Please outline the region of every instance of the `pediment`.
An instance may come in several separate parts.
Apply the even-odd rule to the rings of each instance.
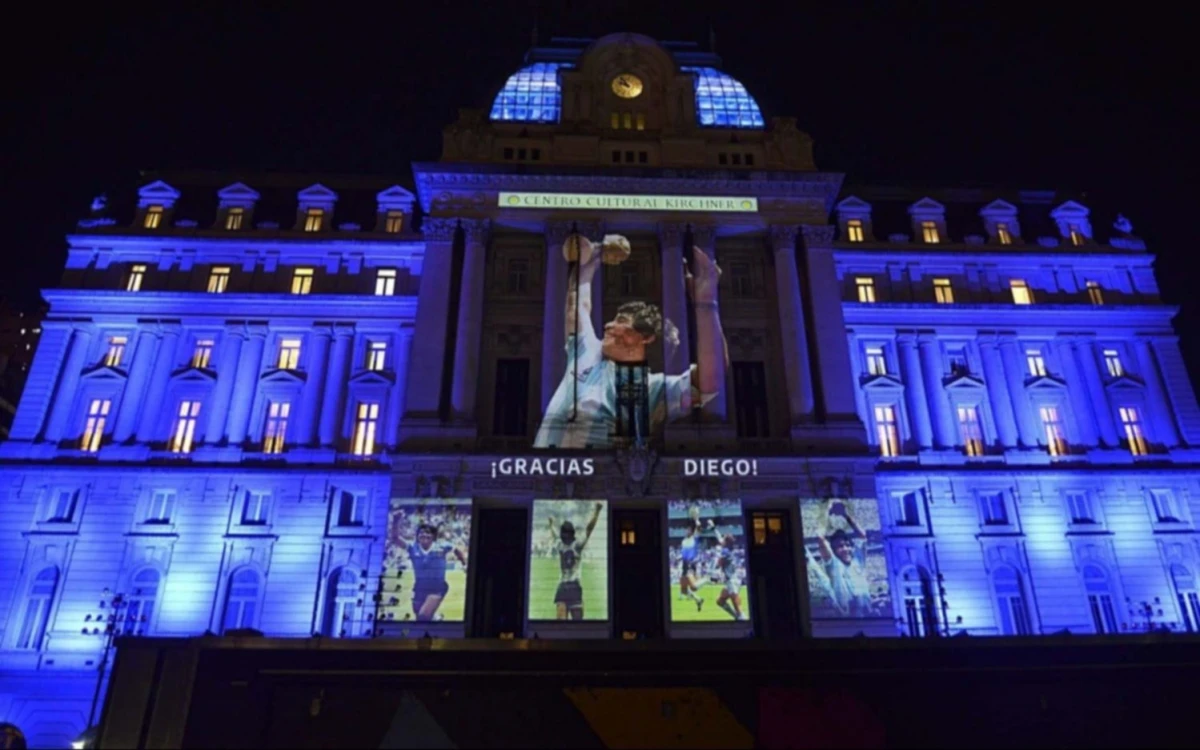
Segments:
[[[872,208],[870,204],[855,196],[848,196],[836,204],[835,208],[839,213],[843,213],[856,215],[863,214],[869,214]]]
[[[1066,387],[1065,381],[1052,376],[1047,375],[1033,378],[1026,383],[1027,388],[1043,390],[1047,389],[1060,390]]]
[[[394,185],[376,194],[377,202],[382,206],[398,206],[411,205],[415,200],[415,195],[401,186]]]
[[[1109,390],[1134,391],[1143,391],[1145,387],[1143,382],[1129,375],[1122,375],[1106,383],[1105,388]]]
[[[179,199],[181,192],[164,181],[158,180],[141,187],[138,191],[139,198],[144,200],[149,199],[168,201],[173,201]]]
[[[349,382],[355,385],[364,386],[371,386],[375,385],[384,386],[389,386],[393,384],[393,378],[387,374],[376,371],[367,370],[350,377]]]
[[[173,382],[182,383],[210,384],[216,381],[216,374],[211,370],[197,368],[189,366],[172,374],[171,378]]]
[[[1068,217],[1077,218],[1086,217],[1089,213],[1089,209],[1081,204],[1074,201],[1066,201],[1051,211],[1050,216],[1055,219]]]
[[[977,376],[970,374],[958,374],[952,376],[944,382],[944,386],[948,389],[953,389],[960,390],[967,389],[974,390],[986,388],[986,385],[982,379]]]
[[[92,382],[110,382],[119,383],[127,380],[127,373],[121,369],[101,364],[88,370],[81,374],[80,379]]]
[[[223,201],[240,201],[253,202],[259,200],[261,196],[258,192],[241,182],[236,182],[221,189],[218,193],[218,197]]]
[[[274,369],[267,372],[261,376],[260,382],[264,384],[293,385],[303,385],[306,380],[305,375],[299,371],[282,369]]]
[[[997,199],[988,204],[981,209],[979,213],[983,217],[1002,216],[1015,216],[1018,210],[1016,206],[1003,200]]]
[[[903,383],[895,376],[886,374],[882,375],[869,376],[862,384],[863,390],[880,391],[890,391],[903,390]]]
[[[945,214],[945,206],[929,197],[925,197],[911,205],[908,210],[909,215],[918,215],[941,214]]]
[[[318,183],[317,183],[298,192],[297,197],[301,202],[314,203],[331,203],[336,202],[338,198],[337,193]]]

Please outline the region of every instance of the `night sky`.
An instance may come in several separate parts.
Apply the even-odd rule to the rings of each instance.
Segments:
[[[462,106],[484,107],[530,45],[535,18],[543,43],[552,35],[593,37],[617,31],[637,31],[661,39],[707,42],[711,23],[725,70],[743,82],[769,116],[790,115],[815,138],[818,168],[846,173],[850,181],[886,180],[938,185],[971,184],[1082,191],[1093,208],[1123,211],[1155,254],[1166,302],[1185,305],[1178,325],[1193,373],[1200,371],[1200,334],[1189,331],[1200,307],[1187,276],[1196,194],[1183,180],[1194,166],[1184,132],[1196,127],[1196,42],[1183,38],[1186,23],[1161,13],[1143,19],[1137,11],[1101,16],[1099,6],[1070,3],[957,3],[945,6],[837,3],[836,11],[782,2],[792,10],[767,12],[750,3],[656,5],[543,2],[535,13],[531,3],[177,4],[105,3],[31,11],[50,15],[10,28],[7,163],[7,257],[19,262],[0,276],[0,295],[20,304],[36,300],[36,289],[55,284],[65,255],[63,239],[97,193],[132,188],[141,169],[202,168],[409,175],[409,161],[438,159],[442,129]],[[1110,228],[1097,222],[1096,235],[1108,237]]]

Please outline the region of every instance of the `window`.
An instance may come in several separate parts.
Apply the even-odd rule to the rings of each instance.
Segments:
[[[207,292],[212,293],[223,293],[227,291],[229,281],[231,274],[231,267],[227,266],[214,266],[210,272],[207,288]]]
[[[940,304],[950,304],[954,302],[953,292],[950,280],[947,278],[935,278],[933,281],[935,297],[935,301]]]
[[[366,370],[381,372],[385,370],[386,366],[387,344],[385,341],[370,341],[368,344]]]
[[[731,292],[734,297],[744,298],[753,296],[753,284],[750,267],[750,263],[733,263],[730,267],[730,284]]]
[[[149,568],[140,571],[133,576],[130,582],[132,590],[126,600],[126,606],[121,631],[127,634],[142,635],[148,631],[155,607],[161,576],[157,570]]]
[[[899,435],[895,407],[890,405],[882,405],[874,407],[874,412],[876,424],[876,434],[882,456],[891,457],[899,455]]]
[[[1125,372],[1121,358],[1120,353],[1117,349],[1106,348],[1102,350],[1102,354],[1106,369],[1110,377],[1115,378],[1123,376]]]
[[[80,449],[86,452],[95,452],[99,449],[104,433],[107,419],[111,406],[111,399],[94,399],[90,401],[86,417],[84,432],[81,440]]]
[[[1051,406],[1042,406],[1039,410],[1048,450],[1051,456],[1066,455],[1068,447],[1064,436],[1063,427],[1057,407]]]
[[[1131,454],[1135,456],[1147,455],[1148,447],[1144,435],[1142,424],[1138,410],[1133,407],[1120,407],[1118,411],[1125,436]]]
[[[998,568],[994,575],[994,586],[999,610],[1001,635],[1031,635],[1033,631],[1028,607],[1024,598],[1023,585],[1020,575],[1016,570],[1008,566]]]
[[[620,117],[619,113],[615,112],[611,112],[610,115],[611,129],[619,129],[620,125]]]
[[[69,523],[73,521],[78,495],[78,491],[61,489],[55,491],[52,497],[52,505],[49,511],[48,523]]]
[[[914,571],[906,571],[903,576],[905,582],[904,591],[904,599],[905,619],[910,637],[938,637],[934,590],[932,578],[925,568],[921,567]],[[918,580],[916,586],[906,584],[914,573]]]
[[[718,161],[720,165],[727,165],[728,161],[728,155],[725,153],[718,153]]]
[[[1173,491],[1164,489],[1149,490],[1150,497],[1156,517],[1158,523],[1180,523],[1183,519],[1182,513]]]
[[[930,221],[921,221],[922,236],[925,243],[936,244],[940,242],[939,232],[936,221]]]
[[[375,288],[375,296],[393,296],[395,292],[397,273],[396,269],[392,268],[381,268],[377,270]]]
[[[645,115],[642,113],[636,113],[636,129],[640,131],[645,130]]]
[[[856,277],[856,285],[857,289],[858,301],[864,303],[872,303],[876,301],[874,282],[871,277]]]
[[[859,219],[851,219],[847,221],[847,239],[851,242],[864,242],[864,230],[863,221]]]
[[[306,212],[304,228],[304,232],[317,232],[321,230],[324,216],[324,210],[320,208],[309,208]]]
[[[266,422],[263,435],[263,454],[278,454],[283,453],[288,420],[290,413],[290,402],[269,402],[266,415]]]
[[[523,258],[508,258],[506,264],[506,289],[509,294],[522,294],[526,293],[529,279],[529,263],[527,259]]]
[[[280,341],[276,368],[283,370],[294,370],[298,369],[298,365],[301,345],[301,340],[297,338],[285,338]]]
[[[958,421],[965,454],[969,456],[982,456],[984,452],[984,442],[979,410],[978,406],[958,406],[957,411]]]
[[[625,264],[621,266],[621,292],[623,296],[636,296],[640,294],[640,278],[639,269],[629,264]]]
[[[385,232],[390,233],[398,233],[402,230],[403,224],[403,211],[387,211],[385,218]]]
[[[740,166],[742,162],[741,155],[740,153],[732,153],[731,156],[731,164]]]
[[[171,522],[174,506],[176,502],[176,492],[172,490],[161,489],[153,491],[144,522],[148,524],[167,524]]]
[[[612,159],[611,159],[613,163],[619,163],[621,160],[621,151],[615,150],[611,152]]]
[[[1081,246],[1084,242],[1084,237],[1082,233],[1076,225],[1071,225],[1069,228],[1069,237],[1072,244],[1076,246]]]
[[[1031,292],[1025,281],[1018,279],[1014,279],[1009,281],[1014,304],[1023,305],[1032,304],[1033,300]]]
[[[358,402],[355,414],[355,421],[352,439],[352,453],[357,456],[368,456],[375,453],[375,442],[379,418],[379,404],[372,402]]]
[[[200,369],[209,368],[215,344],[213,339],[198,339],[195,344],[192,360],[192,367]]]
[[[1002,525],[1006,526],[1010,524],[1006,500],[1003,492],[993,492],[989,493],[980,493],[979,502],[984,525]]]
[[[164,212],[163,206],[159,205],[150,205],[147,209],[144,219],[143,226],[147,229],[156,229],[160,227]]]
[[[142,286],[147,267],[145,264],[134,264],[131,268],[126,284],[126,291],[133,292],[140,291]]]
[[[302,295],[309,294],[312,288],[314,271],[311,267],[301,267],[294,269],[291,287],[291,293]]]
[[[18,635],[16,647],[22,649],[38,650],[41,646],[49,620],[51,608],[58,582],[58,569],[52,566],[43,569],[34,577],[26,603],[25,612]]]
[[[1089,494],[1085,491],[1067,491],[1066,496],[1067,507],[1071,524],[1092,524],[1096,523],[1095,515]]]
[[[895,521],[897,526],[919,526],[921,522],[920,510],[921,506],[921,499],[918,491],[902,493],[893,493],[892,497],[894,505]]]
[[[872,376],[887,375],[887,366],[883,348],[882,346],[869,346],[865,348],[865,356],[868,374]]]
[[[948,350],[947,355],[949,370],[952,376],[966,375],[970,373],[970,367],[968,358],[965,347],[960,347]]]
[[[1098,282],[1092,281],[1086,281],[1085,284],[1088,296],[1091,303],[1095,305],[1104,305],[1102,288]]]
[[[198,400],[185,400],[180,403],[170,443],[170,451],[179,454],[186,454],[191,452],[197,423],[201,405]]]
[[[329,637],[345,637],[352,634],[352,627],[359,597],[359,580],[357,574],[348,567],[341,567],[330,574],[326,588],[326,598],[322,633]]]
[[[235,571],[230,577],[222,628],[223,632],[237,629],[250,628],[254,625],[260,582],[259,574],[252,568],[244,567]]]
[[[628,112],[624,112],[622,116],[622,122],[624,129],[632,129],[632,114]]]
[[[745,154],[745,162],[746,166],[754,166],[754,154]]]
[[[111,336],[109,340],[104,362],[106,366],[115,368],[120,367],[125,353],[128,340],[126,336]]]
[[[1119,629],[1107,574],[1100,567],[1093,565],[1086,565],[1083,569],[1083,575],[1089,606],[1097,634],[1118,633]]]
[[[1006,223],[998,223],[996,226],[996,234],[998,242],[1003,245],[1008,245],[1012,244],[1012,237],[1010,232]]]
[[[1039,348],[1029,348],[1024,352],[1026,353],[1027,367],[1028,372],[1031,377],[1043,377],[1047,375],[1046,365],[1043,351]]]
[[[620,536],[620,546],[625,547],[631,547],[637,545],[636,527],[634,523],[631,519],[625,519],[621,521]]]
[[[232,231],[241,230],[245,212],[243,207],[230,207],[226,214],[225,229]]]
[[[365,525],[367,498],[365,494],[344,491],[340,493],[337,514],[337,525],[341,527],[360,527]]]
[[[736,416],[736,433],[739,438],[769,437],[769,414],[767,398],[767,389],[764,362],[732,362],[733,370],[735,406]]]
[[[528,415],[529,359],[498,359],[496,366],[496,377],[493,413],[493,435],[520,437],[526,434]]]
[[[252,490],[245,493],[240,524],[245,525],[267,525],[271,494],[266,491]]]
[[[1180,564],[1172,564],[1170,570],[1172,579],[1176,593],[1180,613],[1184,627],[1187,632],[1195,632],[1200,629],[1200,594],[1197,590],[1195,578],[1189,569]]]

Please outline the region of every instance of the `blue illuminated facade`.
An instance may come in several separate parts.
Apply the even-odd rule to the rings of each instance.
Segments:
[[[623,33],[574,49],[536,50],[484,111],[468,110],[446,130],[441,160],[415,164],[413,192],[391,180],[240,177],[215,184],[191,175],[159,175],[87,217],[70,236],[62,285],[43,292],[50,307],[10,436],[0,450],[0,659],[0,721],[14,721],[39,746],[63,746],[87,726],[104,641],[96,624],[105,588],[128,596],[132,634],[187,636],[246,628],[286,637],[369,635],[384,556],[389,497],[472,497],[477,509],[527,507],[534,498],[591,497],[662,506],[671,498],[739,497],[748,513],[783,513],[798,548],[800,498],[877,497],[894,618],[810,621],[801,602],[790,614],[807,636],[921,636],[1200,631],[1200,413],[1146,249],[1123,218],[1097,233],[1088,207],[1056,192],[898,189],[852,185],[812,163],[812,143],[791,118],[764,119],[756,103],[711,55]],[[671,320],[688,320],[681,260],[685,238],[721,264],[720,301],[733,374],[701,426],[670,427],[654,459],[636,471],[626,453],[595,455],[595,476],[504,479],[491,468],[500,456],[529,455],[532,435],[564,369],[564,239],[571,233],[622,233],[644,251],[592,289],[598,326],[625,296],[654,296]],[[755,212],[598,211],[503,207],[500,192],[755,197]],[[681,462],[689,456],[757,458],[757,475],[737,479],[684,477]],[[633,71],[648,85],[642,97],[620,101],[609,93],[612,75]],[[435,623],[437,636],[476,635],[468,624]],[[795,553],[796,601],[804,601],[805,561]],[[485,585],[471,579],[467,618]]]

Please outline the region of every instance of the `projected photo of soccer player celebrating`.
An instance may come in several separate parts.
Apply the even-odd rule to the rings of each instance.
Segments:
[[[825,508],[822,515],[817,537],[821,559],[828,583],[828,590],[833,605],[839,614],[852,617],[862,617],[871,614],[871,597],[866,568],[866,534],[859,525],[845,502],[833,501]],[[839,529],[830,533],[831,518],[841,517],[850,531]]]
[[[549,557],[536,557],[537,540],[531,537],[529,620],[591,621],[608,619],[608,552],[606,503],[602,501],[576,500],[535,500],[533,516],[533,537],[548,533],[553,536]]]
[[[607,235],[599,244],[573,233],[564,244],[564,257],[574,265],[568,273],[565,307],[566,363],[564,374],[548,405],[534,442],[535,448],[611,448],[618,417],[618,365],[645,365],[648,347],[663,341],[669,348],[678,344],[678,330],[672,321],[665,320],[659,307],[651,302],[633,301],[620,305],[613,319],[606,324],[600,338],[592,325],[592,284],[600,264],[619,265],[632,254],[628,239],[620,235]],[[698,361],[679,374],[649,373],[645,382],[649,412],[648,423],[643,424],[636,415],[630,428],[633,439],[645,439],[659,432],[665,422],[689,415],[694,405],[704,405],[719,393],[725,378],[726,350],[718,306],[718,283],[722,270],[700,248],[694,248],[692,266],[684,268],[687,290],[695,312]]]
[[[465,501],[465,514],[459,514],[456,504],[464,501],[444,501],[433,503],[394,501],[391,510],[385,577],[393,576],[399,579],[401,590],[397,597],[402,603],[405,594],[411,594],[411,613],[404,613],[399,619],[423,622],[438,620],[462,621],[463,616],[470,518],[469,501]],[[448,597],[454,599],[449,612],[440,613]]]
[[[671,622],[722,622],[747,620],[747,605],[745,533],[740,500],[694,500],[673,500],[668,503],[668,548],[671,581],[678,583],[678,593],[671,602]],[[706,603],[715,600],[715,606]]]

